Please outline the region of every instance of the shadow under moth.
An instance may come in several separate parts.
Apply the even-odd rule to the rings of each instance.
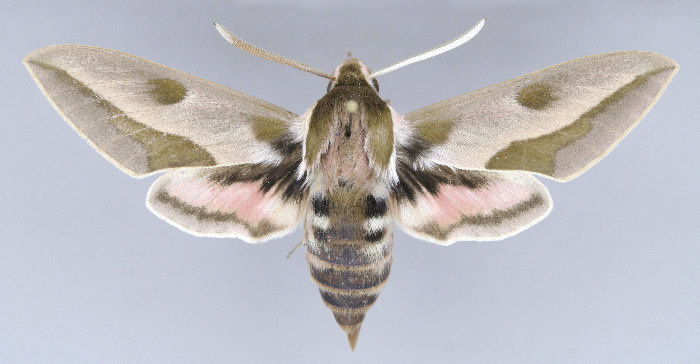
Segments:
[[[576,177],[604,157],[643,118],[677,71],[679,65],[665,56],[651,52],[627,51],[601,54],[572,60],[415,110],[405,115],[398,114],[378,93],[376,77],[406,65],[440,54],[466,42],[482,28],[484,20],[454,40],[373,74],[359,59],[347,58],[331,75],[249,44],[215,23],[223,37],[244,51],[331,79],[326,94],[300,116],[248,95],[174,69],[118,51],[82,45],[59,45],[39,49],[26,57],[24,64],[55,109],[91,146],[128,175],[138,178],[165,171],[148,190],[147,205],[154,215],[195,236],[234,237],[254,244],[287,234],[302,222],[310,274],[354,350],[362,321],[387,280],[392,264],[393,221],[411,235],[443,246],[466,240],[498,240],[517,234],[544,218],[553,206],[548,191],[532,174],[564,182]]]

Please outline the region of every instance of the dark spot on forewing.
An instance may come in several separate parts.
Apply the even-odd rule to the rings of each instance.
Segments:
[[[560,99],[554,94],[554,90],[552,86],[541,82],[537,82],[524,87],[518,91],[516,99],[518,103],[525,107],[536,110],[542,110],[554,101]]]
[[[152,79],[148,80],[148,83],[151,88],[149,92],[154,101],[160,104],[167,105],[171,105],[181,101],[186,97],[187,89],[180,82],[170,79],[160,78],[158,79]]]

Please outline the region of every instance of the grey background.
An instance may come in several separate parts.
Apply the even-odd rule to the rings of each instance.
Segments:
[[[431,2],[363,1],[247,1],[243,2],[31,1],[1,3],[2,121],[0,153],[3,157],[0,262],[0,363],[34,363],[439,362],[512,363],[696,363],[700,361],[700,248],[698,232],[698,125],[700,9],[698,1],[593,1],[564,3],[544,1],[435,1]],[[233,240],[194,238],[156,218],[142,204],[152,178],[134,181],[107,162],[75,134],[45,100],[21,64],[22,57],[40,47],[64,43],[96,45],[125,51],[213,80],[300,113],[326,92],[324,79],[250,56],[226,44],[210,24],[217,20],[248,41],[330,72],[350,50],[375,70],[452,38],[483,17],[490,18],[481,34],[458,50],[379,78],[382,93],[400,113],[573,58],[610,51],[634,49],[656,51],[675,59],[682,67],[659,102],[635,131],[598,165],[568,184],[545,181],[555,201],[552,215],[534,227],[506,241],[491,243],[460,243],[444,248],[417,240],[396,229],[393,274],[375,306],[369,311],[354,354],[309,278],[303,250],[286,260],[285,255],[302,238],[300,229],[285,238],[256,246]]]

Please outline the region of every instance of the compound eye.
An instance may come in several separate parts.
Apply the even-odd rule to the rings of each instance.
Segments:
[[[332,86],[333,82],[332,80],[330,81],[329,82],[327,86],[327,92],[329,92]]]
[[[376,79],[374,77],[372,80],[372,83],[376,91],[379,92],[379,85]]]

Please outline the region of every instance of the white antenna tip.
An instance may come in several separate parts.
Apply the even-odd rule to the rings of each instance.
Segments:
[[[373,73],[369,76],[372,78],[388,73],[413,63],[428,59],[451,50],[465,43],[471,39],[477,34],[478,34],[485,24],[486,18],[483,18],[467,31],[451,41],[450,41],[430,50],[402,61]]]

